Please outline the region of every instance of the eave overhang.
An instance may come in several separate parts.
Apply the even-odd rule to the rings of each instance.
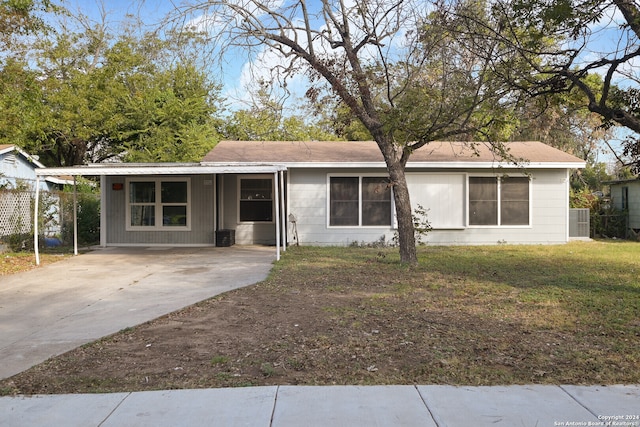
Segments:
[[[93,165],[70,167],[36,169],[36,176],[60,176],[64,175],[77,176],[123,176],[146,175],[188,175],[211,174],[251,174],[274,173],[286,170],[286,166],[282,165],[266,164],[252,164],[248,165],[234,164],[136,164],[132,165],[120,164],[112,165]]]
[[[507,162],[477,162],[471,161],[467,162],[453,161],[451,162],[409,162],[406,166],[406,170],[419,169],[498,169],[502,168],[519,169],[579,169],[586,167],[586,162],[523,162],[519,163]],[[287,162],[283,163],[289,169],[294,168],[309,169],[362,168],[386,168],[385,162]],[[237,165],[250,165],[250,163],[237,163]]]

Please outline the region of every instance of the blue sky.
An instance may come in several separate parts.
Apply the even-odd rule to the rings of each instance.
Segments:
[[[175,6],[181,4],[183,0],[146,0],[141,2],[134,0],[58,0],[64,2],[72,12],[80,11],[94,20],[100,20],[100,11],[103,6],[107,14],[107,19],[112,29],[118,29],[124,18],[128,14],[139,16],[151,28],[158,24]],[[247,101],[250,94],[255,89],[248,89],[245,85],[256,81],[255,77],[266,78],[265,70],[270,66],[264,65],[253,69],[254,74],[249,73],[250,60],[255,60],[256,56],[248,57],[246,53],[237,50],[235,55],[227,55],[225,63],[212,69],[212,79],[223,85],[222,96],[239,109],[247,106],[240,101]],[[618,12],[604,17],[600,23],[593,26],[594,51],[610,52],[612,47],[616,45],[616,40],[619,34],[616,30],[622,18]],[[294,88],[294,92],[303,93],[305,86],[301,77],[291,82],[290,88]],[[629,72],[639,74],[640,67],[632,63]],[[268,64],[272,64],[276,59],[265,55],[262,59]],[[638,85],[638,82],[627,80],[627,84]],[[309,0],[309,7],[313,8],[315,1]]]
[[[223,63],[218,63],[211,70],[212,80],[222,84],[222,97],[226,99],[236,107],[242,108],[247,106],[252,93],[257,93],[257,84],[259,80],[274,81],[268,71],[274,68],[274,64],[281,64],[282,60],[262,47],[256,47],[250,52],[239,48],[226,55]],[[160,23],[165,15],[184,3],[184,0],[85,0],[58,0],[74,13],[78,11],[99,22],[102,8],[107,12],[107,19],[112,29],[117,29],[127,14],[138,15],[151,28]],[[302,97],[307,88],[305,77],[297,76],[287,81],[287,88],[292,94],[288,100],[288,105],[295,105],[298,98]],[[308,0],[307,5],[310,13],[319,7],[319,0]],[[287,0],[270,0],[272,5]],[[195,0],[191,3],[204,3],[204,0]],[[193,23],[200,22],[194,18]],[[283,96],[281,91],[278,95]]]
[[[59,0],[74,14],[79,12],[87,16],[92,20],[97,22],[101,21],[102,11],[106,12],[106,18],[110,28],[116,31],[123,25],[127,14],[138,16],[151,29],[157,26],[169,12],[175,9],[175,5],[180,5],[182,0],[147,0],[143,1],[127,0]],[[249,69],[250,59],[245,52],[235,50],[234,54],[226,55],[224,62],[211,68],[212,80],[223,85],[222,97],[228,100],[231,108],[246,108],[252,91],[247,89],[246,85],[256,80],[253,76],[266,77],[254,69],[252,75]]]

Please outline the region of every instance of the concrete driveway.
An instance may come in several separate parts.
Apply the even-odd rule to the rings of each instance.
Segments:
[[[264,280],[270,270],[275,259],[275,249],[267,247],[251,246],[234,246],[222,248],[111,248],[99,249],[21,274],[0,277],[0,378],[7,378],[44,361],[49,358],[128,327],[137,325],[218,294]]]

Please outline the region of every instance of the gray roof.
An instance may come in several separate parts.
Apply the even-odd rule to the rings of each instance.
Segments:
[[[341,164],[345,165],[370,164],[384,164],[384,159],[375,141],[341,141],[335,142],[315,141],[222,141],[203,158],[203,163],[215,162],[232,163],[277,163],[289,166],[293,164],[312,166],[316,164]],[[585,162],[581,159],[545,144],[533,141],[504,143],[512,159],[506,159],[491,150],[489,145],[482,143],[444,142],[436,141],[428,144],[412,153],[407,166],[425,166],[464,165],[468,166],[495,165],[509,162],[513,159],[531,165],[565,167],[584,167]]]
[[[198,163],[112,163],[70,167],[35,169],[38,176],[83,175],[94,176],[107,175],[148,175],[250,173],[274,173],[292,167],[384,167],[385,163],[376,143],[372,141],[221,141]],[[517,160],[517,166],[544,168],[583,168],[586,162],[574,156],[539,142],[516,142],[506,143],[510,158],[505,159],[492,151],[488,145],[482,143],[444,142],[431,142],[412,153],[406,168],[419,167],[446,168],[489,168],[514,165],[513,160]]]
[[[604,184],[609,185],[622,185],[631,183],[640,182],[640,177],[633,177],[624,179],[619,179],[608,181],[601,182]]]

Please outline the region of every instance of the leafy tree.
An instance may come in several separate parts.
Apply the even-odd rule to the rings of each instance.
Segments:
[[[512,137],[513,139],[526,140],[537,140],[575,155],[585,160],[590,160],[597,152],[603,141],[613,137],[613,130],[602,127],[600,117],[596,114],[589,111],[585,106],[586,98],[582,92],[574,88],[574,90],[564,93],[550,94],[544,97],[526,99],[519,108],[518,126]],[[594,88],[601,87],[602,79],[597,75],[591,75],[586,81]]]
[[[220,124],[215,118],[217,98],[214,94],[219,89],[207,81],[206,76],[192,65],[183,65],[179,64],[152,76],[146,89],[140,91],[137,97],[126,96],[120,108],[128,113],[123,121],[124,129],[122,136],[125,149],[124,160],[137,162],[198,161],[207,153],[220,138],[217,129]]]
[[[98,243],[100,240],[100,194],[99,187],[89,180],[83,179],[81,176],[73,189],[68,186],[59,194],[62,212],[61,216],[62,222],[60,223],[61,235],[61,239],[64,244],[72,244],[74,237],[74,191],[75,193],[75,204],[77,208],[77,240],[80,245],[89,245]]]
[[[604,192],[604,182],[613,179],[606,171],[606,164],[598,162],[598,157],[609,139],[613,138],[613,129],[601,126],[601,117],[585,108],[585,97],[581,91],[575,89],[570,92],[564,93],[550,94],[546,96],[527,99],[520,106],[517,121],[517,125],[511,138],[515,140],[537,140],[560,149],[581,158],[586,161],[586,168],[582,170],[574,170],[571,176],[571,186],[575,189],[584,189],[589,192]],[[587,79],[594,88],[602,84],[602,79],[597,75],[592,75]]]
[[[55,7],[47,0],[0,0],[0,113],[0,143],[15,144],[25,147],[26,135],[34,131],[30,127],[35,123],[40,115],[39,108],[41,94],[38,82],[38,75],[28,67],[28,53],[33,40],[46,35],[48,28],[44,19],[45,15],[59,12],[59,8]]]
[[[338,139],[335,133],[326,130],[321,123],[317,122],[310,123],[298,115],[285,115],[285,109],[282,104],[270,98],[266,90],[261,90],[257,95],[257,99],[252,108],[234,111],[226,121],[222,129],[225,138],[233,140],[248,140],[271,141],[285,140],[296,141],[321,140],[334,140]]]
[[[27,147],[31,136],[38,132],[38,125],[41,117],[42,97],[41,87],[37,73],[29,69],[25,61],[15,58],[8,58],[0,69],[0,118],[0,144],[15,144],[22,147]]]
[[[331,121],[335,130],[336,134],[345,139],[353,141],[362,140],[371,140],[373,139],[369,131],[364,126],[357,117],[354,117],[348,107],[342,103],[338,103],[333,110],[333,116]]]
[[[509,118],[509,106],[512,101],[488,66],[488,61],[481,57],[471,55],[465,45],[473,39],[455,37],[449,31],[442,31],[441,20],[447,17],[441,13],[434,13],[433,3],[418,0],[394,1],[390,0],[332,1],[323,0],[312,4],[302,0],[280,3],[249,0],[238,2],[214,0],[205,2],[196,1],[176,10],[171,22],[189,20],[193,26],[210,24],[212,32],[211,50],[235,49],[242,47],[252,54],[267,52],[280,58],[281,63],[271,67],[272,74],[285,78],[302,74],[309,77],[308,95],[312,98],[329,89],[362,125],[376,142],[385,160],[390,180],[393,184],[397,217],[401,262],[417,263],[411,204],[405,176],[405,166],[412,152],[432,141],[464,135],[468,140],[478,137],[494,141],[501,137],[501,129]],[[461,7],[474,8],[475,2],[449,2]],[[483,47],[489,52],[495,51],[497,44],[489,41]],[[501,145],[496,143],[493,147],[504,154]]]
[[[639,68],[634,65],[640,55],[638,44],[640,36],[640,5],[634,0],[497,0],[487,4],[487,8],[493,18],[489,26],[472,14],[464,14],[464,19],[476,26],[484,26],[483,37],[491,37],[510,49],[520,57],[521,67],[516,67],[503,75],[513,87],[532,97],[581,92],[583,97],[583,106],[600,117],[605,128],[615,125],[625,127],[633,132],[625,141],[621,150],[614,152],[623,163],[640,168],[640,90],[636,87],[640,81]],[[602,76],[602,84],[594,86],[591,80],[596,73]]]
[[[31,137],[33,151],[41,153],[46,164],[73,165],[119,158],[129,161],[191,161],[201,158],[216,141],[215,121],[217,86],[210,83],[203,72],[190,63],[180,63],[164,68],[157,61],[166,51],[166,43],[148,34],[143,40],[123,35],[110,46],[108,36],[100,31],[88,31],[83,34],[59,34],[55,42],[44,42],[40,63],[43,107],[38,118],[39,129]]]
[[[85,26],[83,32],[75,32],[62,25],[35,46],[37,54],[35,68],[24,62],[13,61],[1,69],[0,84],[5,90],[0,95],[0,105],[7,106],[7,115],[0,119],[0,138],[16,138],[23,147],[34,153],[39,153],[44,164],[61,166],[120,159],[127,161],[198,161],[218,140],[215,115],[218,110],[218,87],[209,81],[206,75],[189,56],[180,58],[176,53],[185,43],[170,39],[163,40],[152,34],[121,34],[114,40],[105,25]]]
[[[0,48],[1,56],[8,56],[13,53],[21,51],[25,46],[26,38],[44,31],[47,27],[43,18],[44,12],[54,12],[59,9],[53,5],[49,0],[0,0]]]

